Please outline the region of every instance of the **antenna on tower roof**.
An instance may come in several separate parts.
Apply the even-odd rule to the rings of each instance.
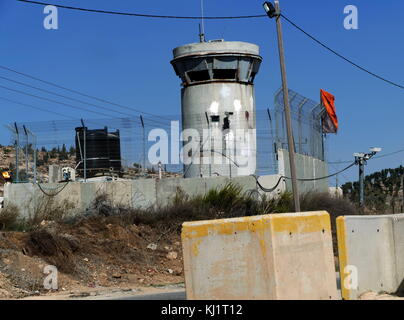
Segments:
[[[204,5],[203,0],[201,0],[201,23],[199,25],[199,34],[200,42],[205,42],[205,35],[204,18]]]

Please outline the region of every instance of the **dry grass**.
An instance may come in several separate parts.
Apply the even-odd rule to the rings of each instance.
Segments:
[[[27,225],[33,226],[37,226],[43,221],[60,221],[68,217],[70,211],[75,208],[75,204],[67,200],[59,201],[54,198],[48,197],[44,197],[37,202],[34,208],[27,221]]]
[[[336,221],[337,217],[347,215],[356,215],[360,214],[360,211],[353,203],[346,199],[342,198],[336,198],[331,196],[327,193],[307,193],[301,197],[301,211],[312,211],[323,210],[327,211],[330,215],[332,232],[334,253],[337,254],[338,250],[337,237],[336,225]]]
[[[72,273],[75,269],[74,259],[72,257],[74,252],[76,252],[79,248],[79,243],[70,238],[51,231],[47,229],[42,229],[30,232],[26,240],[25,249],[30,256],[39,256],[44,258],[49,264],[54,265],[60,270],[67,273]]]
[[[270,198],[253,193],[244,193],[240,187],[232,185],[227,185],[222,188],[212,190],[205,195],[191,198],[179,190],[171,204],[163,207],[153,207],[146,209],[136,209],[114,205],[105,194],[100,194],[83,214],[70,217],[63,211],[70,207],[67,203],[47,202],[38,205],[36,213],[31,218],[24,221],[24,230],[28,231],[24,243],[24,249],[29,256],[38,256],[62,271],[71,274],[81,272],[80,255],[89,252],[98,257],[102,254],[109,254],[124,250],[133,250],[128,247],[128,238],[133,237],[132,241],[133,245],[144,246],[144,243],[158,243],[165,240],[177,238],[181,231],[182,223],[186,221],[206,220],[222,218],[228,218],[277,213],[291,212],[293,208],[293,200],[290,193],[285,193],[276,198]],[[334,245],[336,244],[335,233],[335,218],[340,215],[357,213],[356,209],[349,201],[334,198],[326,194],[319,194],[311,193],[303,196],[301,200],[302,209],[306,211],[327,210],[330,214],[333,227]],[[11,212],[18,212],[9,208],[8,214],[0,217],[6,217],[0,223],[9,228],[19,223]],[[122,234],[117,238],[109,239],[116,233],[108,228],[114,225]],[[128,252],[139,261],[139,251]],[[133,228],[139,230],[133,233]],[[77,235],[72,231],[77,230]],[[45,220],[45,224],[40,223]],[[52,223],[48,221],[57,221]]]
[[[241,187],[230,183],[221,188],[210,190],[205,196],[189,197],[182,190],[178,190],[172,202],[166,206],[160,207],[153,207],[146,209],[136,209],[112,205],[107,195],[103,194],[98,196],[85,214],[63,221],[74,224],[88,218],[101,220],[107,223],[111,221],[117,222],[123,225],[147,225],[163,233],[173,231],[180,232],[182,223],[186,221],[193,221],[217,219],[292,212],[294,207],[292,195],[286,192],[275,198],[271,198],[252,193],[244,193]],[[341,215],[352,215],[358,212],[353,204],[347,200],[335,198],[326,193],[309,193],[301,197],[301,203],[302,211],[310,211],[325,210],[329,212],[332,220],[333,230],[335,230],[335,218]]]
[[[73,217],[69,217],[69,212],[75,205],[66,201],[59,202],[52,198],[45,198],[38,202],[29,218],[24,220],[17,220],[18,210],[12,206],[0,212],[0,228],[5,229],[17,228],[27,231],[40,229],[42,221],[54,221],[69,224],[74,224],[90,218],[105,222],[112,221],[125,225],[140,224],[147,225],[161,232],[175,231],[180,232],[182,223],[186,221],[192,221],[239,217],[278,213],[293,212],[293,199],[290,193],[283,193],[275,198],[271,198],[254,193],[245,193],[240,186],[230,183],[220,188],[211,190],[204,196],[189,197],[182,190],[178,190],[171,203],[165,206],[142,209],[137,209],[114,205],[106,194],[99,194],[86,211]],[[335,229],[335,218],[341,215],[353,215],[358,213],[357,209],[349,200],[335,198],[326,193],[309,193],[301,196],[301,211],[310,211],[325,210],[330,213],[334,231]]]

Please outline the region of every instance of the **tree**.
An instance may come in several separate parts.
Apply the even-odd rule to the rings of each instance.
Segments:
[[[76,154],[76,150],[72,145],[69,150],[69,154],[70,156],[74,156]]]
[[[68,159],[68,155],[66,146],[64,143],[61,150],[59,153],[59,158],[60,160],[64,160]]]

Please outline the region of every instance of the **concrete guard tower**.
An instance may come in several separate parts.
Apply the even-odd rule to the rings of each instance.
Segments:
[[[184,165],[185,177],[200,177],[219,176],[234,177],[254,174],[256,169],[256,115],[255,108],[254,79],[258,72],[262,59],[257,45],[244,42],[232,42],[220,40],[184,45],[173,50],[174,58],[171,62],[177,75],[181,78],[182,82],[181,98],[182,102],[182,130],[191,129],[197,130],[199,135],[198,141],[192,142],[199,145],[190,150],[184,150],[184,157],[191,159],[190,163]],[[184,141],[185,146],[189,141]]]

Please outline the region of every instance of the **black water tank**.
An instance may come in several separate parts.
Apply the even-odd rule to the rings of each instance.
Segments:
[[[89,130],[87,128],[79,127],[75,129],[76,131],[76,164],[79,164],[77,169],[82,170],[84,169],[84,164],[82,160],[84,159],[84,133],[85,131],[86,143],[86,164],[87,170],[100,170],[105,171],[111,168],[115,171],[121,170],[121,164],[120,141],[119,130],[113,133],[108,133],[108,128]]]

